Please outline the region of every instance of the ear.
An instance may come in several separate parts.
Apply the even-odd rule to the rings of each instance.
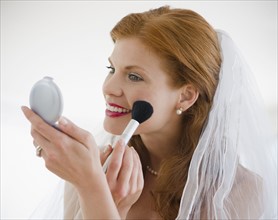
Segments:
[[[199,96],[199,92],[198,91],[193,85],[189,84],[182,86],[180,90],[179,100],[177,105],[177,109],[182,108],[183,111],[186,111],[188,109],[195,103]]]

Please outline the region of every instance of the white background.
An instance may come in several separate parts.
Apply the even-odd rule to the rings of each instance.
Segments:
[[[20,109],[20,105],[30,105],[28,100],[30,89],[34,83],[46,75],[52,76],[60,87],[64,96],[64,115],[80,126],[94,133],[101,126],[105,108],[101,89],[102,83],[108,71],[105,66],[108,65],[107,59],[111,52],[113,47],[109,32],[119,19],[129,13],[143,11],[167,4],[174,7],[180,7],[194,10],[206,18],[208,22],[216,28],[227,30],[241,49],[255,74],[275,131],[277,132],[277,12],[277,1],[176,1],[143,1],[139,2],[131,1],[17,1],[1,1],[1,219],[24,219],[28,217],[39,202],[56,184],[58,178],[46,170],[42,159],[36,157],[30,134],[30,126],[24,117]]]

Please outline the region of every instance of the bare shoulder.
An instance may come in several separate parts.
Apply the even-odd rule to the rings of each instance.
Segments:
[[[239,165],[236,172],[233,186],[225,202],[228,210],[232,213],[231,217],[236,218],[244,219],[245,218],[249,219],[254,217],[255,219],[259,217],[262,211],[262,207],[263,183],[262,178],[257,174],[253,172],[241,165]]]
[[[258,183],[262,184],[262,178],[257,174],[246,168],[240,164],[239,164],[236,172],[235,181],[242,184],[245,183]]]
[[[257,174],[248,169],[241,165],[239,165],[237,169],[235,177],[234,184],[232,188],[232,193],[240,192],[242,198],[242,195],[245,195],[245,198],[252,202],[251,198],[255,199],[262,195],[263,185],[263,181],[261,177]]]

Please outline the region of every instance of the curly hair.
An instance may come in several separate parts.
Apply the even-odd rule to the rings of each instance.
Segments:
[[[199,14],[190,10],[182,9],[172,9],[168,6],[158,8],[141,13],[133,13],[128,15],[118,22],[111,32],[112,41],[116,42],[119,39],[131,37],[135,37],[139,39],[162,59],[165,71],[169,74],[173,86],[178,88],[187,84],[192,84],[199,91],[199,97],[192,107],[184,112],[183,116],[183,130],[180,138],[179,145],[172,157],[163,161],[160,169],[155,188],[152,192],[156,207],[156,211],[161,215],[163,219],[175,219],[178,213],[183,189],[187,179],[188,171],[191,159],[209,112],[217,85],[221,62],[220,50],[216,32]],[[139,135],[132,137],[130,143],[139,152],[143,167],[146,167],[146,161],[148,161],[148,152]]]

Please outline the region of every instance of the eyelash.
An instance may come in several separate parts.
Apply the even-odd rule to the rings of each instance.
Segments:
[[[143,81],[143,79],[139,76],[135,74],[130,73],[129,72],[128,77],[131,81]]]
[[[136,82],[137,81],[143,81],[143,78],[139,76],[136,74],[132,73],[128,73],[128,78],[132,81]],[[110,71],[109,70],[109,74],[114,74],[115,72],[115,68],[111,66],[106,66]]]
[[[115,68],[111,66],[105,66],[110,70],[109,73],[112,74],[115,72]]]

